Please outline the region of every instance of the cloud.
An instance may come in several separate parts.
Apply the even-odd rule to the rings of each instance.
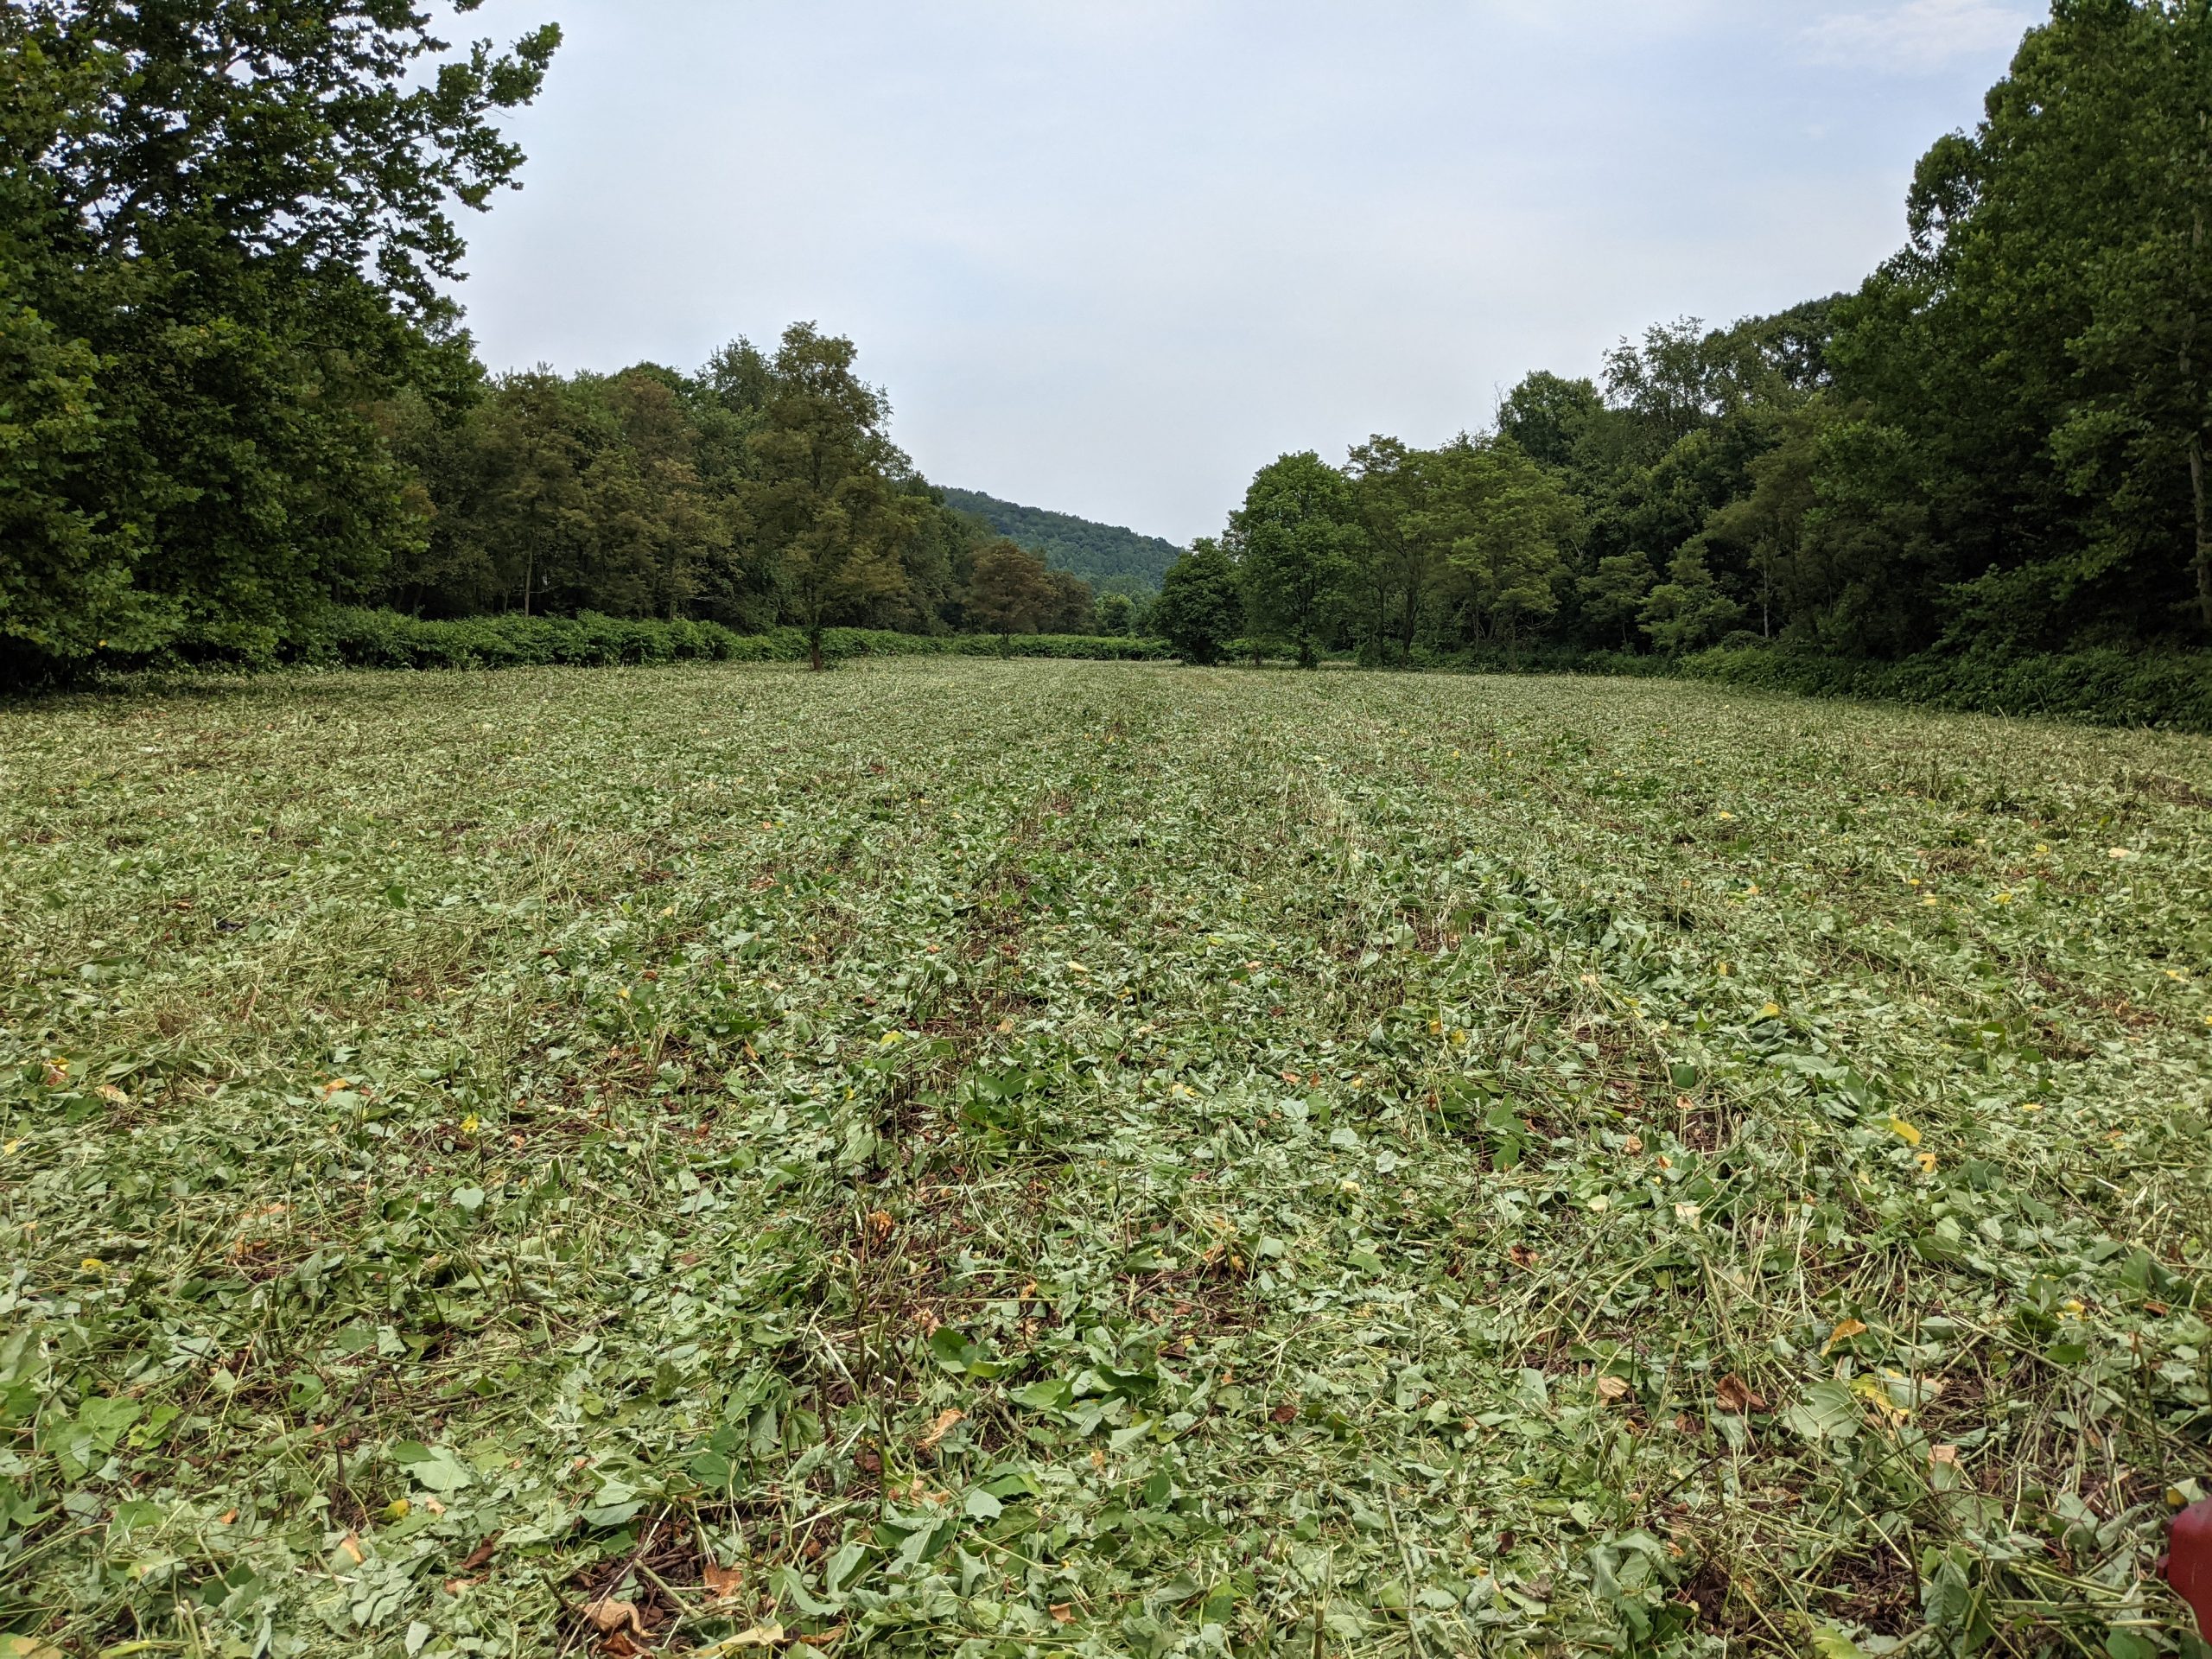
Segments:
[[[1804,32],[1803,40],[1816,60],[1874,67],[1900,73],[1931,73],[1965,58],[2007,52],[2037,19],[2041,9],[1994,0],[1904,0],[1881,9],[1839,14],[1824,19]]]

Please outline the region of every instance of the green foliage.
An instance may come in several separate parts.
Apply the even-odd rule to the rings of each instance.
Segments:
[[[2186,1611],[2154,1580],[2169,1488],[2200,1492],[2208,1442],[2208,748],[2201,739],[2051,727],[1998,742],[1988,722],[1669,683],[1495,680],[899,658],[817,677],[775,664],[187,681],[12,710],[0,758],[0,1652],[433,1656],[595,1650],[594,1606],[655,1651],[758,1651],[766,1626],[874,1654],[1712,1654],[1715,1652],[2185,1652]]]
[[[1236,565],[1247,626],[1256,637],[1292,645],[1302,667],[1314,666],[1338,593],[1349,576],[1359,533],[1352,491],[1345,477],[1309,452],[1284,455],[1256,474],[1242,505],[1231,516],[1224,546]]]
[[[1016,505],[978,492],[948,488],[942,492],[946,505],[981,520],[996,535],[1007,537],[1044,557],[1051,567],[1081,578],[1099,594],[1119,593],[1134,598],[1156,592],[1167,567],[1179,556],[1179,549],[1164,539],[1062,513]]]
[[[451,205],[480,206],[512,179],[522,156],[498,131],[499,115],[533,98],[559,35],[548,27],[501,55],[485,44],[453,54],[412,10],[371,0],[311,5],[188,0],[154,8],[30,0],[0,14],[0,404],[10,410],[0,439],[0,675],[17,680],[69,671],[111,645],[206,655],[266,656],[308,632],[334,594],[362,591],[411,530],[405,477],[382,442],[378,408],[404,389],[450,387],[466,353],[439,293],[462,251]]]
[[[686,661],[798,662],[810,659],[809,635],[796,627],[742,633],[711,622],[621,619],[587,613],[573,617],[524,617],[514,614],[431,621],[391,611],[340,608],[330,613],[317,637],[299,652],[300,660],[312,665],[372,668],[497,668],[554,664],[602,666]],[[918,635],[894,631],[829,628],[820,637],[824,660],[883,655],[1007,654],[1027,657],[1134,660],[1161,658],[1167,653],[1155,642],[1126,637],[1030,633],[1005,643],[971,635]]]
[[[1242,633],[1245,625],[1245,612],[1236,565],[1216,540],[1200,537],[1162,575],[1160,597],[1150,611],[1149,629],[1168,643],[1186,661],[1203,665],[1218,662],[1225,648]]]
[[[1003,539],[990,543],[976,554],[966,591],[965,607],[968,617],[976,626],[1004,636],[1038,632],[1054,598],[1050,575],[1042,558],[1016,543]]]

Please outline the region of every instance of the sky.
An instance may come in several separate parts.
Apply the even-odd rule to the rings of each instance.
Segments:
[[[1970,125],[2041,5],[2021,0],[492,0],[468,24],[512,36],[550,16],[567,35],[540,102],[510,123],[530,156],[523,188],[468,224],[467,319],[492,366],[610,370],[645,359],[689,370],[740,334],[767,346],[796,319],[854,339],[864,375],[890,392],[895,437],[929,479],[1185,541],[1218,531],[1257,467],[1300,448],[1332,460],[1373,432],[1429,444],[1489,423],[1500,395],[1533,368],[1590,375],[1620,337],[1685,315],[1721,323],[1854,286],[1900,243],[1912,164],[1939,134]]]

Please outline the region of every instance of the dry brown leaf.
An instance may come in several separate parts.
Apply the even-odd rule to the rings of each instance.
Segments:
[[[1049,1609],[1050,1615],[1055,1622],[1063,1624],[1071,1624],[1075,1618],[1071,1603],[1063,1603],[1052,1605]]]
[[[1294,1403],[1284,1403],[1274,1408],[1270,1414],[1271,1420],[1277,1424],[1288,1424],[1296,1421],[1300,1410]]]
[[[710,1561],[703,1569],[702,1576],[704,1586],[716,1600],[728,1599],[737,1592],[743,1581],[742,1571],[734,1567],[723,1567]]]
[[[918,1450],[926,1452],[936,1450],[953,1427],[965,1418],[965,1414],[956,1408],[948,1408],[938,1414],[929,1429],[917,1442]]]
[[[870,1212],[868,1218],[870,1233],[874,1241],[879,1243],[887,1241],[895,1229],[895,1219],[887,1210],[878,1209]]]
[[[356,1533],[349,1532],[341,1539],[334,1554],[344,1557],[353,1565],[360,1565],[365,1558]]]
[[[1716,1401],[1723,1411],[1739,1415],[1765,1409],[1768,1402],[1738,1376],[1732,1374],[1723,1377],[1715,1389]]]
[[[640,1659],[653,1653],[653,1649],[640,1643],[626,1631],[619,1630],[603,1638],[599,1650],[609,1659]]]
[[[833,1645],[845,1637],[847,1627],[841,1625],[826,1631],[817,1633],[799,1635],[796,1639],[800,1643],[809,1646],[820,1647]]]
[[[1938,1445],[1932,1447],[1929,1453],[1931,1463],[1948,1465],[1956,1469],[1960,1464],[1960,1448],[1954,1445]]]
[[[604,1634],[610,1636],[619,1631],[630,1631],[642,1637],[647,1633],[638,1607],[632,1603],[603,1597],[584,1607],[584,1617],[594,1627]]]
[[[1624,1150],[1631,1155],[1639,1154],[1644,1150],[1644,1144],[1640,1135],[1631,1135],[1625,1141]]]
[[[1855,1319],[1846,1319],[1835,1325],[1823,1350],[1824,1353],[1832,1350],[1837,1345],[1866,1332],[1869,1328],[1866,1324]]]
[[[1526,1269],[1537,1266],[1538,1258],[1533,1249],[1525,1245],[1515,1245],[1508,1251],[1508,1259],[1516,1266]]]
[[[474,1572],[488,1563],[495,1554],[501,1534],[496,1531],[487,1535],[460,1564],[459,1570],[463,1574]]]
[[[1630,1384],[1625,1380],[1617,1376],[1606,1376],[1597,1379],[1596,1390],[1600,1398],[1608,1402],[1617,1402],[1629,1396],[1631,1391]]]

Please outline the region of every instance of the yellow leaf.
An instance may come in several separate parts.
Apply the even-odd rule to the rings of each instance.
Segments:
[[[1923,1151],[1916,1155],[1916,1161],[1923,1173],[1931,1174],[1935,1173],[1938,1163],[1937,1154],[1932,1152]]]
[[[1824,1348],[1823,1352],[1830,1351],[1840,1343],[1845,1342],[1866,1332],[1869,1327],[1857,1319],[1846,1319],[1835,1325]]]
[[[918,1450],[934,1451],[955,1426],[964,1419],[965,1414],[958,1409],[948,1408],[938,1414],[929,1429],[917,1442]]]
[[[1893,1117],[1889,1123],[1889,1128],[1909,1146],[1917,1147],[1923,1140],[1922,1133],[1915,1127],[1904,1120]]]
[[[742,1650],[780,1647],[791,1640],[781,1623],[770,1623],[753,1627],[713,1644],[701,1652],[703,1656],[738,1652]]]
[[[1779,1016],[1783,1011],[1778,1004],[1770,1001],[1764,1006],[1760,1012],[1760,1018],[1764,1019],[1772,1019]]]

